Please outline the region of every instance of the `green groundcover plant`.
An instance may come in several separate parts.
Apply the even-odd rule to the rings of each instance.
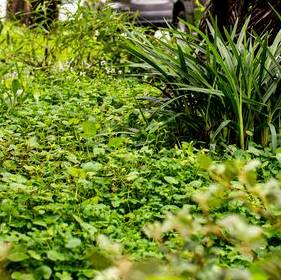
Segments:
[[[181,148],[157,149],[149,142],[134,142],[134,130],[129,130],[133,112],[134,123],[143,121],[141,114],[137,117],[134,105],[136,95],[152,91],[151,87],[139,84],[134,80],[127,80],[112,78],[93,80],[87,77],[79,77],[75,74],[59,77],[55,77],[42,78],[37,81],[42,87],[39,95],[27,97],[24,103],[1,115],[0,191],[1,201],[0,205],[1,275],[7,274],[8,278],[21,280],[54,279],[92,279],[99,276],[99,271],[114,264],[115,258],[119,259],[119,247],[114,242],[122,244],[123,249],[122,254],[130,254],[131,258],[141,260],[154,258],[165,259],[167,250],[176,255],[184,243],[184,238],[174,231],[166,234],[161,241],[162,245],[158,248],[159,241],[148,238],[142,229],[153,221],[164,221],[167,211],[176,215],[183,205],[189,205],[188,209],[195,220],[205,219],[206,213],[201,213],[193,198],[198,191],[208,191],[211,178],[205,170],[201,168],[202,162],[209,162],[201,156],[209,151],[198,151],[190,144],[184,143]],[[256,158],[263,162],[258,174],[258,181],[268,180],[272,176],[277,177],[280,173],[280,153],[251,146],[250,150],[244,151],[231,147],[222,157],[238,159],[243,162]],[[218,251],[217,261],[226,266],[248,266],[250,259],[243,255],[236,256],[238,250],[225,240],[219,241],[214,234],[214,245]],[[211,213],[221,219],[231,213],[242,214],[249,223],[263,228],[265,221],[246,209],[242,204],[229,201],[229,206],[217,206]],[[272,231],[265,240],[273,247],[277,247],[279,238],[277,231]],[[232,179],[236,180],[235,174],[243,164],[238,162],[233,168]],[[107,241],[103,236],[107,236],[112,242]],[[211,221],[215,221],[215,217],[210,216]],[[214,154],[216,161],[220,158]],[[114,258],[108,259],[108,254]]]
[[[164,260],[155,259],[136,263],[118,253],[117,247],[100,237],[98,245],[112,254],[115,249],[115,266],[108,268],[95,279],[130,279],[134,280],[149,279],[174,280],[187,279],[235,279],[239,280],[270,279],[280,279],[281,263],[281,226],[280,222],[281,208],[281,193],[280,182],[272,178],[265,183],[256,182],[256,168],[262,164],[256,159],[246,163],[242,161],[227,161],[223,163],[213,163],[211,159],[202,155],[196,158],[202,168],[207,169],[213,181],[209,186],[198,190],[192,195],[192,199],[198,204],[198,209],[187,205],[176,214],[168,213],[163,223],[158,222],[145,226],[144,231],[147,235],[157,241],[164,255]],[[165,240],[168,232],[174,232],[182,250],[172,250],[165,245]]]

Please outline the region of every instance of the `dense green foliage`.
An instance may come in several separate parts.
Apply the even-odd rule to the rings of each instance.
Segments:
[[[0,44],[2,68],[5,65],[19,71],[24,67],[23,71],[33,73],[37,70],[54,71],[81,71],[81,74],[96,75],[99,69],[107,66],[109,72],[113,63],[120,63],[125,57],[121,47],[123,32],[129,28],[129,24],[125,24],[126,15],[114,13],[111,9],[105,8],[101,10],[96,10],[85,7],[81,7],[76,14],[70,17],[68,21],[62,22],[57,22],[51,31],[47,31],[39,27],[32,29],[13,23],[5,23],[1,35],[1,46]]]
[[[113,63],[123,61],[127,56],[120,47],[123,41],[123,32],[127,27],[121,15],[115,15],[106,10],[97,12],[82,10],[70,22],[58,23],[55,29],[47,34],[39,29],[30,30],[10,23],[5,23],[0,38],[0,268],[0,278],[22,280],[118,279],[120,275],[126,279],[237,279],[231,276],[234,271],[247,278],[250,272],[258,279],[268,279],[268,270],[273,273],[272,279],[279,279],[279,256],[273,251],[280,251],[280,184],[272,179],[280,180],[281,158],[279,149],[263,148],[252,143],[246,151],[231,146],[219,153],[205,149],[199,150],[193,147],[193,143],[181,142],[176,147],[168,146],[171,133],[162,127],[165,119],[150,121],[158,107],[151,102],[158,98],[159,90],[135,79],[123,77],[120,68],[112,67]],[[253,270],[251,263],[266,260],[265,269]],[[239,226],[233,233],[229,217]],[[256,179],[255,170],[258,165],[253,159],[260,161]]]
[[[208,170],[214,182],[207,187],[201,186],[195,191],[192,198],[198,204],[198,208],[191,205],[187,205],[175,215],[169,213],[163,223],[156,222],[145,227],[145,233],[159,242],[165,255],[165,261],[155,260],[136,265],[118,255],[115,271],[111,268],[104,272],[99,279],[109,279],[108,276],[115,273],[125,279],[164,279],[168,280],[177,279],[238,279],[242,280],[255,279],[280,279],[281,260],[280,227],[281,191],[279,182],[272,179],[265,183],[257,183],[255,170],[261,163],[257,160],[252,160],[245,165],[242,160],[228,161],[221,163],[213,163],[210,158],[200,155],[197,159],[201,168]],[[167,233],[172,231],[177,234],[178,243],[182,243],[181,250],[171,250],[164,242],[167,237]]]
[[[243,149],[247,148],[249,141],[253,140],[262,145],[267,145],[271,142],[273,148],[277,148],[278,136],[280,132],[280,82],[281,77],[280,70],[281,33],[278,34],[272,44],[268,44],[268,34],[262,37],[249,35],[247,31],[248,23],[245,23],[238,37],[236,35],[236,26],[230,34],[226,29],[223,35],[216,27],[209,26],[211,36],[205,35],[197,28],[189,26],[197,35],[170,30],[163,30],[163,37],[156,39],[141,33],[132,32],[128,46],[129,51],[143,62],[137,66],[144,68],[147,74],[155,77],[166,85],[163,96],[157,100],[158,113],[153,115],[168,124],[173,124],[172,130],[179,140],[183,139],[197,141],[213,145],[217,143],[222,144],[236,144]]]

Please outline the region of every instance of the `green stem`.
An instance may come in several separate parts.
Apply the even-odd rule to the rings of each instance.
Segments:
[[[240,143],[241,149],[245,150],[244,135],[244,131],[243,114],[243,106],[242,95],[240,91],[239,109],[239,125]]]

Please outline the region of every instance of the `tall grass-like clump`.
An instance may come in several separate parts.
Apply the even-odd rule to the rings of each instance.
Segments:
[[[280,129],[280,112],[281,98],[280,94],[281,68],[280,64],[281,58],[281,31],[277,34],[272,44],[268,44],[269,34],[263,36],[249,35],[247,31],[248,22],[247,20],[238,36],[236,26],[230,31],[220,32],[216,26],[209,24],[210,35],[205,34],[195,27],[189,26],[193,33],[184,33],[172,29],[164,30],[172,36],[170,40],[157,39],[135,32],[130,34],[130,39],[127,46],[130,53],[142,62],[136,65],[142,67],[147,74],[152,75],[165,84],[164,96],[159,98],[157,112],[152,116],[166,116],[168,121],[173,117],[175,126],[173,129],[178,139],[193,140],[214,145],[218,143],[223,144],[235,144],[244,149],[251,140],[263,145],[272,144],[273,148],[277,148]]]

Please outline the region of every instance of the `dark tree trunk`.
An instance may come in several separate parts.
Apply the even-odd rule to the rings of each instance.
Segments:
[[[58,19],[58,8],[59,0],[30,0],[32,1],[24,0],[9,0],[8,3],[7,12],[8,18],[18,20],[23,23],[27,25],[32,27],[38,25],[39,25],[46,29],[49,29],[54,20]]]
[[[14,20],[14,19],[18,20],[27,25],[31,24],[31,4],[24,0],[10,0],[9,2],[8,0],[7,11],[7,17]]]
[[[273,36],[281,29],[281,22],[277,15],[271,7],[272,5],[277,12],[281,13],[281,0],[268,0],[270,1],[262,0],[209,0],[209,1],[206,7],[206,10],[201,21],[200,26],[201,30],[207,32],[207,21],[211,21],[211,17],[217,20],[218,26],[221,30],[225,27],[226,29],[230,29],[235,23],[238,19],[238,31],[243,25],[246,19],[250,16],[250,22],[248,28],[249,30],[253,30],[260,35],[267,31],[271,32]]]

